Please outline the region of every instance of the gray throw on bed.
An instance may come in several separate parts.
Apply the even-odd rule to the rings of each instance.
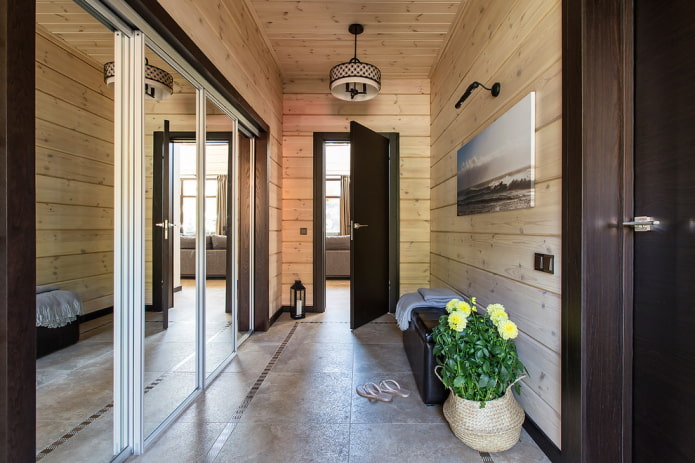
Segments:
[[[76,294],[70,291],[59,290],[54,287],[37,287],[36,302],[36,327],[40,326],[50,328],[56,328],[64,326],[75,320],[82,310],[82,305],[80,300]]]

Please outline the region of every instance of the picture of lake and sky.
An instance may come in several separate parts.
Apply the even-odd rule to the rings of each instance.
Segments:
[[[460,149],[457,153],[457,215],[461,216],[534,207],[535,96],[532,92]]]

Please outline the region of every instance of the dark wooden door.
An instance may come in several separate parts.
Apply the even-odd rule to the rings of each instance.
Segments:
[[[353,224],[351,231],[351,329],[355,329],[387,312],[389,303],[389,139],[353,121],[350,126],[351,186],[351,217]]]
[[[174,193],[172,152],[170,144],[169,121],[164,120],[164,132],[155,132],[154,136],[153,169],[153,223],[152,232],[153,240],[152,251],[153,255],[152,264],[153,286],[152,309],[163,313],[163,329],[168,329],[168,309],[174,305],[173,260],[173,233],[175,232],[173,202]]]
[[[669,2],[635,1],[635,216],[654,216],[663,223],[653,232],[634,232],[634,277],[633,462],[666,462],[695,462],[695,444],[692,414],[695,406],[695,285],[695,60],[692,55],[695,48],[695,3],[691,0],[674,0]]]

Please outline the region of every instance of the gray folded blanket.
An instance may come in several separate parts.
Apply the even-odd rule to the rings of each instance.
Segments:
[[[70,291],[58,290],[38,292],[36,298],[36,326],[40,326],[50,328],[62,327],[75,320],[82,310],[82,305],[78,296],[74,293]],[[44,289],[39,287],[37,291]]]
[[[397,304],[395,316],[400,329],[404,331],[408,328],[412,310],[418,308],[432,307],[437,308],[444,308],[449,300],[462,297],[450,290],[446,289],[434,289],[422,288],[414,293],[407,293],[401,296]]]

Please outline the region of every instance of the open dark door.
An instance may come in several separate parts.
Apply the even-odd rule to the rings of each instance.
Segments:
[[[152,261],[153,281],[152,310],[162,312],[163,329],[168,329],[168,309],[172,307],[174,302],[173,287],[173,240],[172,236],[175,231],[173,204],[174,187],[173,183],[172,154],[170,147],[169,121],[164,120],[164,132],[154,132],[153,173],[153,257]]]
[[[351,309],[350,324],[352,330],[386,313],[389,307],[389,139],[353,121],[350,126],[351,186],[351,281]]]

